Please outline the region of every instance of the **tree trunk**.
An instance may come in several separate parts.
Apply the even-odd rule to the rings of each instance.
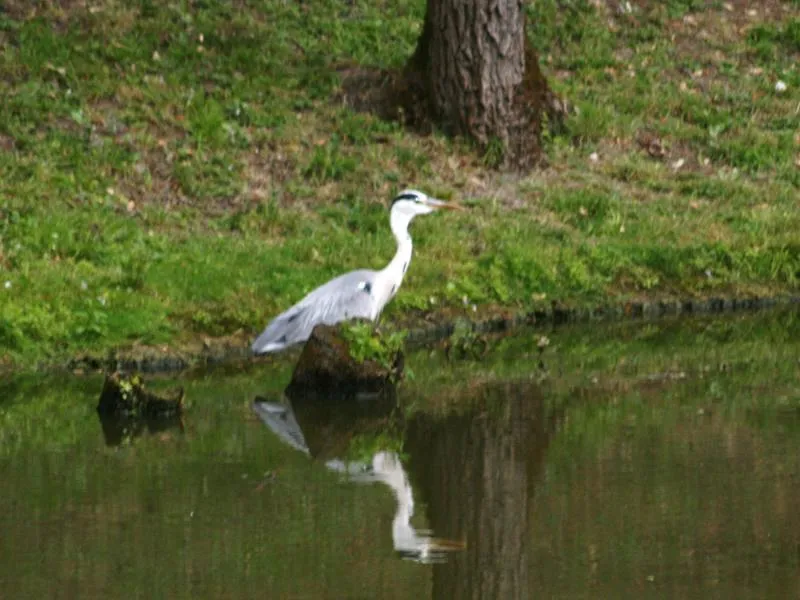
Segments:
[[[522,0],[428,0],[425,22],[416,50],[406,69],[406,80],[422,104],[411,112],[426,111],[431,119],[450,133],[464,135],[476,141],[490,164],[515,169],[526,169],[539,161],[542,113],[552,95],[539,68],[537,55],[526,39],[526,17]],[[412,115],[411,119],[419,121],[423,114]]]

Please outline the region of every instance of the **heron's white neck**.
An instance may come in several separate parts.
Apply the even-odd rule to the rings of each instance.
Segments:
[[[394,545],[396,550],[414,551],[418,550],[417,545],[418,535],[410,524],[410,520],[414,512],[414,503],[412,490],[405,471],[399,458],[396,453],[383,451],[376,454],[373,458],[373,469],[377,478],[391,488],[394,493],[397,502],[397,506],[392,527]]]
[[[397,250],[395,255],[388,265],[381,271],[381,275],[387,278],[389,285],[389,299],[395,294],[403,279],[404,275],[410,264],[413,249],[412,242],[408,229],[409,223],[413,217],[393,210],[390,216],[390,226],[397,242]]]

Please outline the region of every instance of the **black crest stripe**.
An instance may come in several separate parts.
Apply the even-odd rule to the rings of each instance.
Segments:
[[[405,193],[407,194],[402,194],[394,198],[393,203],[398,201],[405,200],[409,200],[414,201],[418,199],[418,195],[409,193]]]

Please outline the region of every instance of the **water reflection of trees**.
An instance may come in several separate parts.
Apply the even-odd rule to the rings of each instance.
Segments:
[[[419,500],[427,504],[426,512],[431,526],[438,534],[447,537],[465,537],[467,544],[467,552],[452,554],[445,563],[434,566],[433,596],[437,598],[530,598],[533,592],[529,575],[529,555],[532,537],[530,518],[535,486],[544,466],[546,453],[553,429],[551,420],[546,413],[541,392],[533,382],[488,385],[469,394],[473,397],[461,400],[459,412],[438,416],[423,413],[415,415],[408,424],[405,450],[409,456],[411,476],[419,492]]]
[[[254,405],[254,410],[268,427],[283,441],[317,461],[323,462],[328,469],[339,473],[350,482],[369,484],[380,483],[390,487],[395,498],[396,506],[391,528],[394,550],[404,558],[425,563],[443,560],[448,552],[464,550],[463,542],[432,537],[426,530],[418,531],[412,524],[415,505],[414,494],[398,451],[399,424],[402,420],[393,389],[386,389],[381,394],[368,397],[313,393],[305,390],[301,393],[287,393],[288,405],[258,400]]]
[[[786,435],[787,418],[783,417],[764,431],[745,423],[745,415],[724,414],[724,407],[688,410],[678,402],[655,405],[667,391],[679,398],[703,392],[700,381],[676,388],[639,388],[634,396],[614,398],[624,419],[607,418],[593,437],[586,423],[601,423],[595,412],[589,419],[575,411],[548,456],[548,492],[542,495],[533,514],[533,529],[545,534],[533,540],[531,570],[541,597],[695,597],[705,592],[712,597],[796,597],[800,587],[800,517],[795,500],[800,494],[800,475],[796,435]],[[591,407],[607,406],[613,398],[596,392]]]
[[[422,497],[427,523],[437,538],[467,541],[466,551],[449,553],[444,562],[434,567],[434,597],[484,597],[527,598],[530,592],[528,551],[531,535],[529,520],[534,488],[541,471],[553,428],[551,419],[547,417],[541,392],[533,381],[487,385],[473,389],[446,414],[418,412],[406,421],[403,451],[413,484],[417,504]],[[335,468],[333,458],[347,454],[347,446],[365,432],[395,426],[400,417],[395,397],[368,399],[303,396],[289,398],[297,428],[303,435],[280,433],[283,423],[275,423],[257,407],[257,411],[271,428],[291,443],[299,439],[312,456]],[[354,479],[381,481],[387,478],[377,471],[364,474],[357,468]],[[404,486],[392,486],[397,497],[403,497]],[[387,454],[380,451],[374,457]]]

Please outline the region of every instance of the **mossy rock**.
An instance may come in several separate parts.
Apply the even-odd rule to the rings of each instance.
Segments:
[[[296,365],[287,393],[296,393],[305,390],[324,390],[337,393],[379,393],[399,378],[403,370],[403,356],[401,351],[397,351],[388,365],[378,360],[369,359],[359,360],[353,356],[350,345],[342,330],[342,325],[331,326],[317,325],[305,345]]]

